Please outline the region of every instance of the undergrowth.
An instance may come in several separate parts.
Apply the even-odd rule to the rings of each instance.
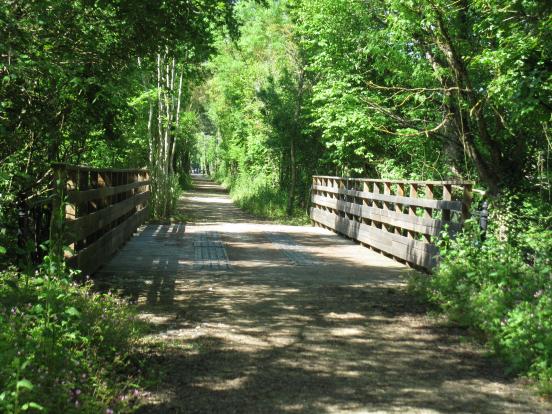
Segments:
[[[167,209],[164,216],[158,215],[152,209],[152,215],[150,218],[149,222],[153,224],[165,224],[180,223],[188,221],[188,218],[178,209],[178,202],[184,191],[191,189],[193,187],[191,175],[186,173],[179,173],[173,175],[169,180],[169,189]]]
[[[25,274],[12,269],[0,272],[0,412],[10,413],[31,412],[62,413],[123,413],[129,411],[139,392],[129,376],[127,355],[138,336],[139,330],[131,309],[119,299],[110,294],[100,294],[92,292],[91,283],[78,284],[74,281],[75,273],[66,269],[62,263],[57,265],[47,256],[43,265],[32,274]]]
[[[453,239],[445,235],[440,246],[442,261],[433,277],[415,279],[416,289],[447,313],[452,321],[480,332],[491,349],[504,360],[510,372],[529,376],[534,379],[541,394],[552,396],[552,232],[547,222],[550,218],[550,207],[526,197],[508,197],[496,204],[487,238],[483,240],[477,223],[469,220],[462,234]],[[529,218],[540,217],[538,222]],[[538,209],[539,215],[532,214]]]
[[[228,178],[214,177],[230,190],[230,195],[234,202],[241,208],[259,218],[269,219],[282,224],[303,225],[309,223],[309,218],[304,208],[300,208],[295,202],[293,212],[290,216],[287,211],[288,199],[288,192],[271,183],[262,175],[255,177],[250,177],[246,175],[240,175],[234,181]]]

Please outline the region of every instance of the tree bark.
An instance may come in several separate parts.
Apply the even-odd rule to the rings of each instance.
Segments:
[[[435,4],[433,8],[436,13],[439,32],[435,37],[436,44],[443,54],[448,65],[454,74],[453,82],[457,88],[455,93],[447,92],[449,96],[449,107],[454,115],[456,124],[459,129],[461,141],[470,157],[474,162],[481,178],[489,188],[489,192],[495,194],[499,193],[501,169],[503,162],[499,144],[490,136],[482,108],[483,103],[476,96],[468,70],[449,33],[441,10]],[[474,126],[482,143],[490,155],[490,159],[486,160],[477,147],[474,134],[470,124]],[[455,96],[459,101],[464,100],[471,107],[470,111],[463,110],[459,105],[453,104]],[[451,85],[443,84],[447,88]]]

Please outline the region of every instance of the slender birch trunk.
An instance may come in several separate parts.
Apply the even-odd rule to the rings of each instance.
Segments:
[[[170,212],[173,196],[175,179],[174,162],[176,147],[177,134],[180,118],[183,83],[183,70],[179,70],[176,58],[170,57],[168,48],[156,55],[156,100],[149,98],[148,126],[149,150],[149,159],[152,176],[153,202],[153,212],[156,217],[166,217]],[[154,117],[157,117],[157,128],[154,127]]]

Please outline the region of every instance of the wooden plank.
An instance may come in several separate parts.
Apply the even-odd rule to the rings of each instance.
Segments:
[[[129,169],[107,168],[93,167],[80,165],[76,165],[61,163],[52,163],[52,168],[58,168],[63,169],[67,171],[83,171],[106,172],[148,172],[148,169],[139,168]]]
[[[358,241],[369,245],[393,256],[429,270],[434,267],[437,261],[438,250],[434,245],[411,239],[360,223],[314,208],[311,208],[311,218],[327,227]]]
[[[434,199],[433,186],[432,184],[428,184],[427,186],[426,184],[426,191],[425,198],[428,199]],[[430,208],[425,208],[424,211],[424,217],[429,218],[433,217],[432,216],[432,209]]]
[[[452,212],[461,214],[463,220],[468,217],[473,183],[468,181],[432,181],[368,179],[327,176],[313,176],[311,219],[313,223],[336,231],[397,258],[430,270],[437,263],[438,249],[432,242],[433,237],[439,236],[446,224],[451,233],[458,231],[463,223],[451,223]],[[464,191],[463,200],[453,200],[452,187],[460,187]],[[435,199],[434,186],[443,187],[443,199]],[[442,216],[439,220],[433,218],[434,210],[442,210]],[[404,195],[406,184],[410,187],[408,197]],[[423,217],[418,216],[419,208],[423,208]],[[391,187],[397,185],[396,195]],[[418,194],[418,187],[423,191]]]
[[[149,198],[150,193],[146,192],[112,205],[96,212],[67,222],[64,240],[66,243],[70,243],[81,240],[93,233],[108,225],[117,219],[130,211],[139,204],[146,202]]]
[[[470,209],[473,197],[473,186],[471,185],[467,185],[464,187],[463,198],[462,219],[463,221],[468,219],[470,216]]]
[[[404,184],[398,182],[397,187],[397,195],[402,197],[405,194],[404,189]],[[399,214],[403,215],[403,205],[401,204],[395,203],[395,212]],[[401,232],[401,228],[395,228],[395,233],[398,234],[402,234]]]
[[[455,180],[435,181],[430,181],[408,180],[399,180],[377,179],[355,178],[348,178],[349,180],[354,181],[360,182],[383,183],[387,182],[393,184],[411,184],[424,185],[428,184],[439,185],[444,185],[444,184],[456,186],[472,185],[475,183],[472,181]],[[317,175],[312,177],[318,177],[316,178],[335,180],[340,179],[344,179],[344,177],[328,176]]]
[[[437,249],[434,245],[418,240],[411,240],[404,236],[388,232],[384,230],[365,225],[352,220],[347,219],[350,223],[354,223],[355,226],[357,226],[359,233],[364,232],[368,234],[374,234],[381,235],[386,240],[392,241],[396,243],[408,245],[414,249],[419,250],[426,252],[433,252]],[[318,209],[314,208],[314,213],[320,212],[324,213],[324,217],[331,217],[332,213],[325,212],[321,210],[315,211]],[[338,218],[343,218],[336,215],[332,216]]]
[[[452,200],[452,187],[449,185],[444,185],[443,188],[443,200],[447,201]],[[447,208],[443,208],[442,216],[443,220],[450,221],[451,219],[451,211],[452,209]]]
[[[412,183],[409,186],[409,194],[410,198],[415,199],[417,199],[418,195],[418,184]],[[413,205],[409,204],[408,207],[408,215],[411,217],[417,217],[416,210],[416,209]],[[416,232],[412,231],[408,231],[407,237],[412,240],[416,239]]]
[[[86,274],[90,274],[95,271],[110,258],[125,241],[128,240],[137,227],[141,225],[147,218],[149,213],[149,207],[135,213],[125,221],[105,234],[96,241],[68,260],[68,263],[71,267],[80,269]]]
[[[452,232],[458,231],[460,227],[457,223],[445,223],[441,220],[408,215],[401,212],[386,210],[375,207],[345,202],[340,200],[327,198],[323,196],[314,195],[310,198],[313,204],[341,211],[367,219],[383,223],[408,230],[430,235],[438,236],[443,229],[445,224],[447,224]]]
[[[368,192],[352,190],[340,189],[322,186],[314,186],[313,189],[330,193],[353,196],[355,197],[375,200],[385,202],[401,204],[405,205],[436,209],[446,209],[461,212],[463,203],[461,201],[443,200],[430,200],[421,198],[417,198],[383,194],[379,194],[372,192]]]

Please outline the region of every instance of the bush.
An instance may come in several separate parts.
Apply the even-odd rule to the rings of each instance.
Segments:
[[[293,214],[290,218],[287,212],[288,196],[287,191],[278,188],[277,184],[273,183],[265,176],[261,174],[255,177],[251,177],[244,174],[239,176],[234,182],[225,181],[224,184],[230,187],[230,195],[239,207],[259,217],[266,218],[292,224],[304,224],[308,223],[308,217],[303,209],[295,206]]]
[[[32,277],[13,270],[0,272],[0,412],[17,413],[24,411],[34,412],[69,413],[74,412],[103,413],[115,409],[119,411],[124,408],[120,396],[126,386],[122,371],[125,366],[125,355],[138,333],[137,326],[132,314],[120,300],[109,294],[99,294],[92,292],[90,283],[79,285],[73,281],[74,275],[62,269],[54,273],[49,270],[48,256],[45,263]]]
[[[435,274],[428,282],[426,292],[431,300],[441,306],[455,322],[479,330],[496,353],[505,360],[511,372],[528,374],[537,380],[542,392],[548,394],[552,393],[552,265],[552,231],[546,228],[546,223],[526,220],[523,206],[513,215],[511,209],[503,210],[492,219],[496,224],[490,231],[486,240],[482,242],[476,222],[468,222],[463,233],[452,239],[445,236],[441,244],[442,260]]]

